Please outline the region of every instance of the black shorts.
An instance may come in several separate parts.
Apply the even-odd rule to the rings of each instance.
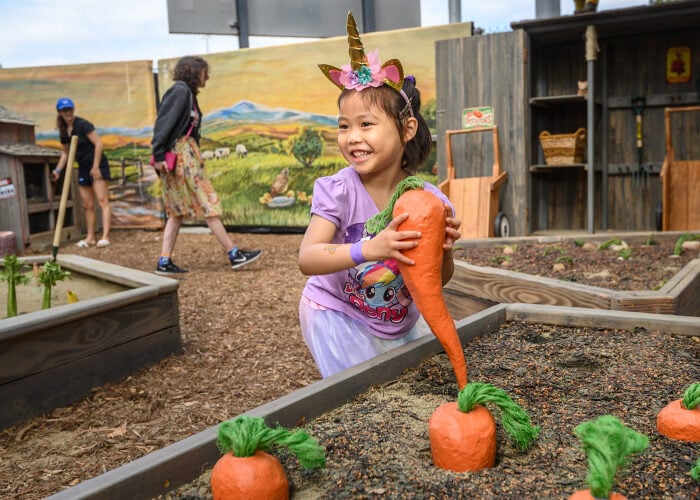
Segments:
[[[93,179],[90,173],[91,168],[87,169],[79,168],[78,182],[80,186],[91,187],[93,183]],[[111,179],[110,170],[108,162],[102,162],[100,165],[100,171],[103,179],[107,181]]]

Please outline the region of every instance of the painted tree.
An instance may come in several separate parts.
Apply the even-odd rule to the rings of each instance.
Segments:
[[[287,142],[287,152],[291,155],[304,166],[309,167],[322,154],[324,147],[324,141],[320,132],[308,127],[303,127],[299,133],[290,137]]]

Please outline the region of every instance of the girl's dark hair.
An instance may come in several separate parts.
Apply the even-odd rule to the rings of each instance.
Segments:
[[[409,74],[404,80],[402,88],[409,99],[414,115],[418,122],[418,128],[414,137],[405,144],[401,165],[402,169],[410,174],[415,174],[419,166],[426,160],[432,148],[432,137],[427,123],[420,113],[421,102],[420,97],[420,92],[416,87],[415,78]],[[358,92],[366,105],[378,107],[394,118],[399,133],[403,138],[405,119],[411,116],[408,110],[408,105],[402,96],[396,91],[387,85],[383,85],[379,87],[370,87]],[[344,89],[338,100],[338,106],[348,94],[358,91],[352,89]]]
[[[175,81],[182,81],[187,84],[191,91],[195,94],[199,93],[200,79],[202,70],[206,70],[208,75],[209,69],[209,65],[205,59],[199,56],[185,56],[178,60],[172,74],[172,79]]]
[[[67,129],[68,125],[67,123],[59,113],[56,121],[56,125],[59,132],[59,141],[61,136],[67,136],[68,134]]]

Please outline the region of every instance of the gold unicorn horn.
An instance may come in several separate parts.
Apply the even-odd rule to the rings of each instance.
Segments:
[[[364,50],[357,27],[356,22],[350,10],[347,19],[347,30],[348,36],[349,52],[351,63],[351,68],[354,70],[358,70],[362,66],[363,66],[366,60]]]

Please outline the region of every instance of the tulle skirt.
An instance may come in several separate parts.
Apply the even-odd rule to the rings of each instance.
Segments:
[[[351,318],[344,313],[322,307],[302,296],[299,308],[300,325],[304,339],[317,365],[322,377],[326,377],[361,363],[378,355],[417,339],[431,331],[425,328],[420,328],[416,325],[403,336],[396,339],[386,339],[375,336],[367,325]]]

